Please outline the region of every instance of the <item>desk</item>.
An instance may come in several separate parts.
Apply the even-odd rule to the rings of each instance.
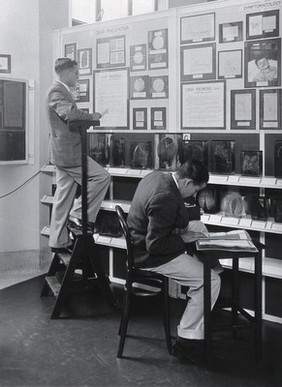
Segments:
[[[227,258],[232,259],[232,324],[231,326],[235,334],[240,325],[238,325],[238,312],[250,322],[249,326],[255,328],[255,348],[256,360],[260,360],[262,351],[262,251],[265,247],[260,243],[254,242],[259,252],[242,252],[221,251],[219,250],[213,251],[208,250],[196,252],[201,255],[204,266],[204,328],[206,361],[208,366],[209,362],[209,359],[211,343],[211,260],[211,256],[219,258]],[[255,305],[254,316],[252,316],[243,308],[239,305],[238,298],[239,259],[244,257],[253,257],[255,261]]]

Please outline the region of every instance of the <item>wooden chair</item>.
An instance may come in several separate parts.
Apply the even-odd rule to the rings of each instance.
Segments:
[[[123,308],[119,331],[120,339],[117,357],[121,358],[123,353],[129,318],[132,300],[135,297],[144,297],[148,298],[155,297],[160,297],[162,300],[163,319],[168,352],[171,354],[172,348],[170,329],[169,303],[168,284],[168,278],[160,274],[137,268],[134,264],[134,256],[132,246],[132,240],[126,220],[124,212],[118,204],[115,208],[118,215],[119,221],[126,241],[127,253],[127,275],[125,287],[125,291]],[[134,286],[134,284],[142,282],[155,288],[155,291],[149,291],[139,287]]]

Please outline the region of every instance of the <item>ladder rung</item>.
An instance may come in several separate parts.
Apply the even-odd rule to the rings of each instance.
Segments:
[[[49,287],[56,298],[58,296],[60,291],[61,285],[58,280],[55,276],[49,276],[45,277],[46,282],[48,283]]]
[[[69,263],[71,258],[71,254],[66,252],[61,252],[63,253],[57,253],[57,255],[62,263],[66,266],[68,266]]]

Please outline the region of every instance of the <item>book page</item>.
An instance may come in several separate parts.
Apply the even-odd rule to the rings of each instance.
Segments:
[[[251,240],[249,233],[245,230],[231,230],[233,231],[225,232],[215,232],[209,233],[208,240],[222,240],[220,239],[229,240]]]

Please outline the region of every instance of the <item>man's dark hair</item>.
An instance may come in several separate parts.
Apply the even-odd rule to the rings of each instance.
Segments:
[[[55,67],[54,68],[56,73],[59,74],[65,70],[68,69],[72,68],[75,66],[77,66],[77,62],[76,61],[69,58],[58,58],[55,63]]]
[[[192,180],[194,184],[200,185],[204,183],[207,183],[209,179],[209,174],[207,169],[205,165],[201,162],[197,160],[190,160],[192,161],[187,161],[185,162],[177,169],[177,173],[180,179],[183,179],[188,178]]]

